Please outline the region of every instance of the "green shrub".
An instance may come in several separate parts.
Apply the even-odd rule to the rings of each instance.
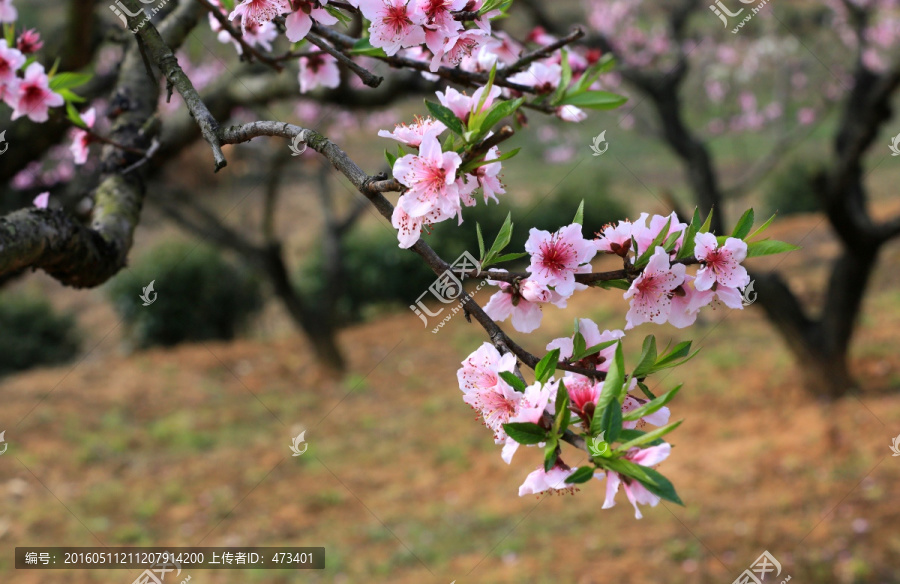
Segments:
[[[248,317],[261,307],[260,283],[242,269],[225,260],[217,250],[205,245],[170,242],[155,247],[139,259],[133,266],[117,275],[109,285],[109,295],[117,311],[127,324],[130,337],[137,347],[157,345],[170,346],[185,341],[196,341],[210,339],[231,339]],[[145,306],[139,295],[152,280],[157,297],[149,306]]]
[[[814,179],[817,173],[821,172],[822,168],[813,162],[795,160],[784,169],[773,176],[765,196],[765,201],[769,215],[776,212],[781,216],[794,214],[815,212],[821,209],[815,188]]]
[[[78,353],[80,341],[74,317],[70,314],[57,314],[47,301],[41,298],[28,297],[17,295],[4,295],[0,300],[0,376],[38,366],[62,363],[71,359]]]
[[[478,257],[476,223],[480,224],[487,248],[491,244],[509,211],[515,226],[508,252],[522,252],[531,226],[552,232],[571,223],[581,201],[585,199],[584,235],[590,238],[607,223],[626,217],[627,211],[621,204],[599,194],[584,195],[601,192],[602,186],[595,183],[589,190],[571,187],[552,194],[544,200],[511,206],[501,195],[501,204],[479,202],[475,207],[463,209],[464,223],[459,227],[454,219],[432,226],[432,233],[422,237],[444,259],[451,262],[466,251]],[[352,230],[345,238],[343,255],[346,273],[351,275],[337,305],[339,319],[344,323],[358,321],[386,306],[402,307],[414,304],[418,296],[434,282],[435,276],[418,255],[398,248],[395,230],[378,227]],[[317,253],[301,268],[296,285],[312,300],[321,296],[324,287],[321,253]],[[518,262],[499,266],[508,269],[523,269],[529,261],[527,257]]]

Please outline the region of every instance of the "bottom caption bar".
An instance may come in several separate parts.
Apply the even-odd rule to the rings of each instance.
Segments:
[[[171,571],[176,578],[185,569],[325,569],[325,547],[60,547],[15,547],[15,569],[143,569],[149,579],[135,581],[151,583],[160,582]]]

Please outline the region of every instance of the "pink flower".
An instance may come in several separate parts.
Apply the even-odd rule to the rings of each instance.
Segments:
[[[312,27],[314,20],[326,25],[338,24],[338,19],[332,15],[323,8],[317,6],[312,2],[308,0],[301,0],[295,3],[296,9],[285,19],[285,33],[289,41],[293,42],[297,42],[303,39],[308,34]],[[327,4],[327,0],[323,0],[321,4]]]
[[[448,219],[456,214],[455,212],[450,214],[442,214],[438,209],[420,217],[411,217],[402,207],[405,195],[400,197],[397,205],[394,209],[392,216],[392,226],[398,230],[398,235],[399,247],[403,249],[407,249],[414,245],[420,238],[422,230],[425,226],[431,225]]]
[[[17,10],[12,4],[12,0],[0,0],[0,22],[7,23],[11,23],[17,21]]]
[[[84,164],[87,160],[90,145],[92,141],[92,137],[90,133],[82,129],[78,128],[74,131],[73,142],[70,147],[76,165]],[[95,108],[91,108],[85,112],[80,116],[88,128],[93,128],[96,119]]]
[[[278,35],[278,30],[272,22],[266,22],[261,24],[257,24],[252,21],[247,21],[243,27],[243,39],[249,46],[259,46],[268,51],[272,50],[272,42]],[[232,37],[229,32],[223,30],[219,35],[220,42],[231,41],[239,54],[243,54],[244,47]]]
[[[464,94],[449,86],[445,93],[438,91],[436,94],[440,103],[449,109],[461,120],[466,123],[470,114],[478,104],[484,92],[484,87],[478,88],[471,97]],[[482,107],[477,113],[490,108],[496,98],[500,96],[502,90],[498,86],[493,86]]]
[[[587,348],[609,341],[621,339],[626,335],[620,330],[605,330],[601,333],[597,324],[588,319],[578,319],[579,331],[584,338]],[[587,368],[594,368],[600,371],[607,371],[615,353],[616,345],[614,344],[578,362],[578,365]],[[561,359],[568,359],[572,357],[574,348],[574,336],[572,337],[555,339],[546,346],[546,350],[551,351],[559,347]]]
[[[426,16],[419,8],[416,0],[359,0],[359,8],[362,13],[371,23],[369,30],[370,34],[370,41],[373,46],[382,48],[388,56],[394,55],[402,48],[407,48],[419,45],[425,42],[425,30],[422,26],[425,22]]]
[[[0,85],[13,84],[17,82],[16,71],[26,63],[26,58],[20,51],[15,48],[9,48],[5,39],[0,39]]]
[[[572,406],[577,412],[586,413],[585,410],[589,403],[593,405],[588,408],[591,416],[602,392],[602,387],[603,383],[595,381],[585,376],[572,373],[567,373],[563,380],[565,386]]]
[[[566,479],[574,473],[574,469],[563,467],[558,464],[547,473],[542,466],[538,468],[527,476],[524,482],[520,487],[518,492],[520,497],[532,494],[537,494],[550,489],[561,491],[565,491],[574,493],[576,487],[565,483]]]
[[[541,284],[554,287],[556,292],[564,297],[570,297],[576,288],[575,273],[589,273],[591,268],[588,262],[595,256],[596,250],[591,242],[584,239],[581,233],[581,225],[574,223],[559,230],[551,235],[549,232],[532,228],[524,249],[531,254],[531,263],[529,267],[531,279]]]
[[[698,270],[694,284],[698,291],[703,291],[711,289],[715,283],[734,288],[743,287],[749,284],[750,278],[745,268],[739,264],[747,258],[747,244],[740,239],[729,237],[722,246],[718,248],[716,235],[709,233],[698,233],[695,238],[695,256],[701,263],[702,267]]]
[[[488,284],[500,286],[500,290],[491,297],[483,310],[494,320],[498,322],[504,321],[511,316],[513,328],[521,333],[529,333],[539,328],[542,318],[542,313],[539,303],[553,302],[554,298],[549,289],[530,280],[519,282],[517,286],[501,281],[488,280]]]
[[[17,40],[16,47],[25,55],[37,52],[42,48],[44,44],[39,33],[34,29],[29,29],[22,32]]]
[[[30,64],[26,69],[24,78],[19,85],[15,98],[16,103],[11,117],[12,121],[26,115],[34,122],[44,122],[48,120],[48,107],[58,107],[64,105],[64,99],[58,94],[49,89],[49,80],[42,65],[36,62]]]
[[[519,400],[513,413],[507,420],[511,423],[538,423],[557,393],[559,382],[551,380],[544,384],[537,382],[527,387]],[[501,457],[508,465],[512,459],[520,444],[506,435]]]
[[[536,93],[550,93],[554,91],[560,83],[562,70],[560,65],[556,64],[548,64],[541,62],[533,62],[527,70],[516,74],[509,77],[508,81],[521,85],[531,86]]]
[[[420,0],[419,9],[425,14],[426,45],[433,54],[443,53],[443,47],[449,38],[455,36],[463,29],[463,25],[453,17],[452,12],[462,10],[465,6],[468,0]],[[432,71],[438,69],[436,65],[432,67]]]
[[[632,504],[635,510],[635,517],[639,519],[643,518],[637,504],[647,504],[653,507],[659,504],[660,498],[649,491],[640,483],[633,479],[622,477],[617,473],[612,471],[606,471],[607,482],[606,497],[602,509],[608,509],[615,505],[614,499],[621,483],[623,485],[628,499]],[[643,466],[650,467],[657,465],[667,458],[671,451],[671,445],[665,443],[660,445],[643,449],[631,448],[623,458],[629,461]],[[598,472],[595,477],[600,479],[604,476]]]
[[[443,215],[459,213],[460,205],[458,189],[455,183],[457,170],[462,162],[460,156],[455,152],[442,152],[434,130],[423,135],[418,155],[409,154],[395,161],[393,172],[395,178],[409,189],[398,204],[412,217],[422,217],[437,210]]]
[[[667,222],[670,222],[668,232],[664,239],[663,244],[668,237],[677,232],[681,232],[673,252],[678,250],[682,244],[684,231],[688,228],[686,224],[679,222],[677,216],[674,212],[667,216],[654,215],[651,219],[649,227],[646,226],[647,213],[642,213],[637,221],[635,221],[632,227],[632,234],[638,246],[636,253],[641,254],[648,249],[650,245],[659,234]]]
[[[635,421],[623,421],[623,428],[629,429],[633,429],[639,425],[643,426],[644,424],[649,423],[661,427],[668,423],[670,416],[670,411],[667,407],[663,407],[658,410]],[[632,411],[646,404],[648,399],[640,398],[627,394],[622,405],[622,411],[623,415]],[[628,391],[631,392],[637,387],[637,379],[631,379]]]
[[[330,88],[337,88],[340,84],[340,72],[337,60],[329,54],[320,53],[299,58],[299,84],[301,93],[306,93],[320,86]]]
[[[515,414],[524,395],[514,390],[500,378],[499,372],[504,371],[512,372],[516,364],[516,357],[510,353],[500,356],[499,351],[486,341],[481,347],[466,358],[457,373],[460,389],[464,392],[463,401],[479,412],[484,422],[495,434],[495,439],[499,442],[505,441],[507,437],[502,426]]]
[[[506,194],[504,186],[498,177],[502,167],[501,162],[495,162],[478,167],[475,171],[475,175],[477,178],[477,184],[482,187],[484,196],[485,204],[490,198],[499,204],[496,194]],[[484,160],[494,160],[499,158],[499,149],[496,147],[492,147],[485,156]]]
[[[433,50],[434,56],[430,65],[430,70],[433,72],[438,70],[442,61],[454,66],[458,66],[463,60],[477,50],[484,41],[486,34],[484,31],[477,29],[471,29],[457,34],[451,35],[441,47],[436,51]]]
[[[594,240],[594,244],[598,251],[602,251],[616,254],[624,258],[631,248],[632,243],[631,239],[633,226],[631,222],[627,221],[620,221],[615,226],[611,225],[605,226],[598,239]]]
[[[419,147],[425,134],[432,131],[438,136],[446,130],[446,126],[442,122],[429,118],[417,118],[413,125],[398,124],[392,133],[385,130],[379,130],[378,136],[392,139],[415,148]]]
[[[44,208],[44,209],[48,208],[49,198],[49,192],[44,192],[35,197],[33,201],[34,206],[38,208]]]
[[[587,119],[587,114],[581,109],[571,105],[564,105],[556,109],[556,115],[562,120],[567,122],[578,123]]]
[[[689,275],[685,275],[685,279],[682,285],[677,288],[672,298],[671,310],[668,319],[669,323],[677,328],[685,328],[694,324],[700,309],[708,304],[712,301],[715,294],[711,291],[697,291],[691,283],[694,281],[694,277]]]
[[[258,25],[262,25],[283,14],[291,12],[290,4],[288,0],[244,0],[229,14],[229,20],[233,20],[237,17],[241,17],[242,28],[246,27],[249,21]]]
[[[631,285],[624,295],[625,300],[631,298],[630,308],[626,316],[627,325],[624,330],[628,330],[643,322],[665,323],[671,310],[671,296],[674,290],[684,281],[685,267],[682,263],[670,267],[669,256],[662,247],[658,246],[655,252],[651,257],[644,271]]]

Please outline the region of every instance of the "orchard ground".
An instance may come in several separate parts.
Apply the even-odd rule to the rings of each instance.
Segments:
[[[122,331],[101,290],[70,291],[39,275],[16,286],[46,291],[56,306],[75,309],[88,336],[83,361],[5,378],[0,384],[9,449],[0,459],[0,541],[7,545],[326,546],[326,571],[192,571],[193,581],[210,583],[355,582],[435,583],[572,582],[730,583],[765,550],[772,552],[795,582],[900,582],[900,459],[892,457],[888,444],[900,431],[900,271],[900,245],[887,247],[867,297],[852,356],[862,391],[825,410],[805,393],[784,345],[756,306],[741,312],[706,311],[701,324],[685,331],[645,324],[627,336],[626,363],[634,364],[643,335],[655,333],[660,341],[690,339],[703,351],[688,365],[653,379],[659,392],[686,384],[671,406],[673,418],[686,420],[670,438],[675,450],[660,469],[672,480],[687,507],[661,503],[638,520],[622,492],[614,509],[601,511],[605,484],[594,480],[573,496],[516,497],[518,486],[541,459],[536,450],[523,448],[508,467],[490,435],[463,401],[454,376],[461,360],[487,339],[482,329],[459,316],[434,335],[412,312],[402,309],[344,331],[340,336],[351,370],[342,381],[320,375],[305,341],[294,333],[273,302],[249,339],[123,354]],[[607,134],[611,149],[601,158],[590,157],[589,134],[604,128],[593,119],[583,131],[581,159],[556,167],[542,165],[532,152],[505,165],[511,197],[539,197],[568,180],[584,184],[590,214],[590,178],[600,166],[614,177],[613,196],[631,198],[633,211],[664,212],[655,185],[680,183],[673,161],[659,149]],[[811,213],[778,220],[769,235],[804,246],[802,251],[749,264],[780,269],[813,306],[821,303],[825,262],[838,250],[822,216]],[[537,335],[514,335],[533,351],[571,331],[573,317],[593,318],[603,328],[622,328],[627,305],[618,291],[577,294],[565,312],[549,306]],[[18,584],[49,582],[132,582],[138,571],[15,572],[9,553],[0,558],[0,581]],[[299,257],[313,244],[314,201],[292,183],[284,195],[284,231],[295,233],[289,249]],[[245,184],[226,175],[217,179],[222,194],[209,201],[239,222],[257,208],[259,192],[246,197]],[[885,146],[885,159],[872,177],[876,211],[898,211],[890,195],[899,173]],[[745,147],[724,142],[720,150],[739,176],[744,160],[765,146],[763,138],[749,137]],[[138,230],[137,251],[175,233],[153,217]],[[310,450],[294,458],[288,446],[303,425]],[[377,168],[378,160],[361,157],[364,168]],[[565,460],[576,466],[575,451],[567,446]]]

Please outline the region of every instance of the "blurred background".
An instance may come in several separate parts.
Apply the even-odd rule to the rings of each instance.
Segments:
[[[552,3],[559,26],[588,22],[591,47],[630,54],[602,82],[629,97],[627,106],[571,124],[532,113],[504,149],[523,148],[503,166],[501,203],[465,209],[463,225],[439,224],[424,239],[449,261],[466,250],[477,256],[476,221],[490,241],[509,212],[516,226],[510,251],[521,250],[530,227],[552,230],[569,223],[583,199],[585,236],[620,218],[675,211],[684,219],[711,200],[727,232],[745,208],[755,208],[758,224],[777,211],[769,236],[803,246],[797,253],[749,260],[759,299],[742,311],[708,310],[690,330],[645,324],[625,339],[626,362],[635,362],[644,334],[665,342],[692,339],[701,352],[691,363],[654,380],[659,391],[686,384],[670,408],[683,425],[671,436],[673,455],[661,465],[687,506],[660,504],[638,520],[622,494],[615,509],[601,510],[605,485],[588,483],[575,496],[516,497],[516,490],[541,457],[525,448],[508,467],[488,431],[462,401],[455,377],[459,362],[488,338],[459,314],[435,334],[409,308],[435,279],[416,254],[398,249],[394,229],[312,150],[294,158],[283,139],[261,139],[225,150],[229,166],[217,174],[177,95],[164,105],[162,142],[127,268],[98,289],[68,289],[41,272],[5,277],[0,294],[0,429],[9,445],[0,464],[0,582],[132,582],[132,571],[15,571],[12,552],[15,546],[326,546],[325,571],[195,571],[191,582],[694,582],[731,582],[767,549],[797,582],[900,583],[900,464],[888,448],[900,429],[900,244],[893,238],[857,244],[842,221],[859,200],[870,223],[891,225],[900,214],[900,162],[888,146],[900,131],[893,88],[881,102],[888,110],[873,128],[872,146],[855,159],[847,146],[865,115],[865,91],[891,75],[900,21],[891,3],[873,24],[882,36],[846,38],[856,16],[841,3],[774,2],[733,35],[703,3],[693,3],[685,30],[672,32],[672,15],[691,3],[635,4],[631,21],[614,10],[621,2]],[[421,114],[436,85],[399,74],[385,91],[361,90],[348,77],[340,89],[298,96],[295,67],[278,77],[260,66],[239,62],[231,45],[218,43],[203,18],[178,57],[202,94],[224,96],[222,123],[274,118],[321,130],[370,173],[388,169],[377,132]],[[19,25],[43,31],[45,66],[60,53],[64,69],[94,72],[91,100],[104,130],[105,93],[127,38],[103,1],[17,2]],[[7,125],[10,149],[0,160],[3,213],[28,205],[36,193],[50,190],[53,203],[89,217],[91,182],[100,169],[70,163],[65,120],[36,126],[24,120]],[[593,290],[575,296],[564,311],[548,305],[536,334],[512,336],[536,354],[555,337],[570,335],[573,317],[593,319],[603,329],[624,328],[627,303],[616,290]],[[514,38],[526,39],[536,23],[548,28],[550,4],[522,1],[521,14],[501,24]],[[841,164],[858,167],[848,194],[836,191]],[[292,458],[290,443],[304,429],[309,451]],[[609,150],[595,157],[589,145],[604,130]],[[151,281],[157,298],[147,307],[141,297]],[[474,297],[483,307],[493,290],[488,286]],[[627,71],[658,75],[656,86]],[[680,49],[689,67],[677,77]],[[254,98],[227,97],[245,88]],[[600,257],[595,268],[616,267]]]

